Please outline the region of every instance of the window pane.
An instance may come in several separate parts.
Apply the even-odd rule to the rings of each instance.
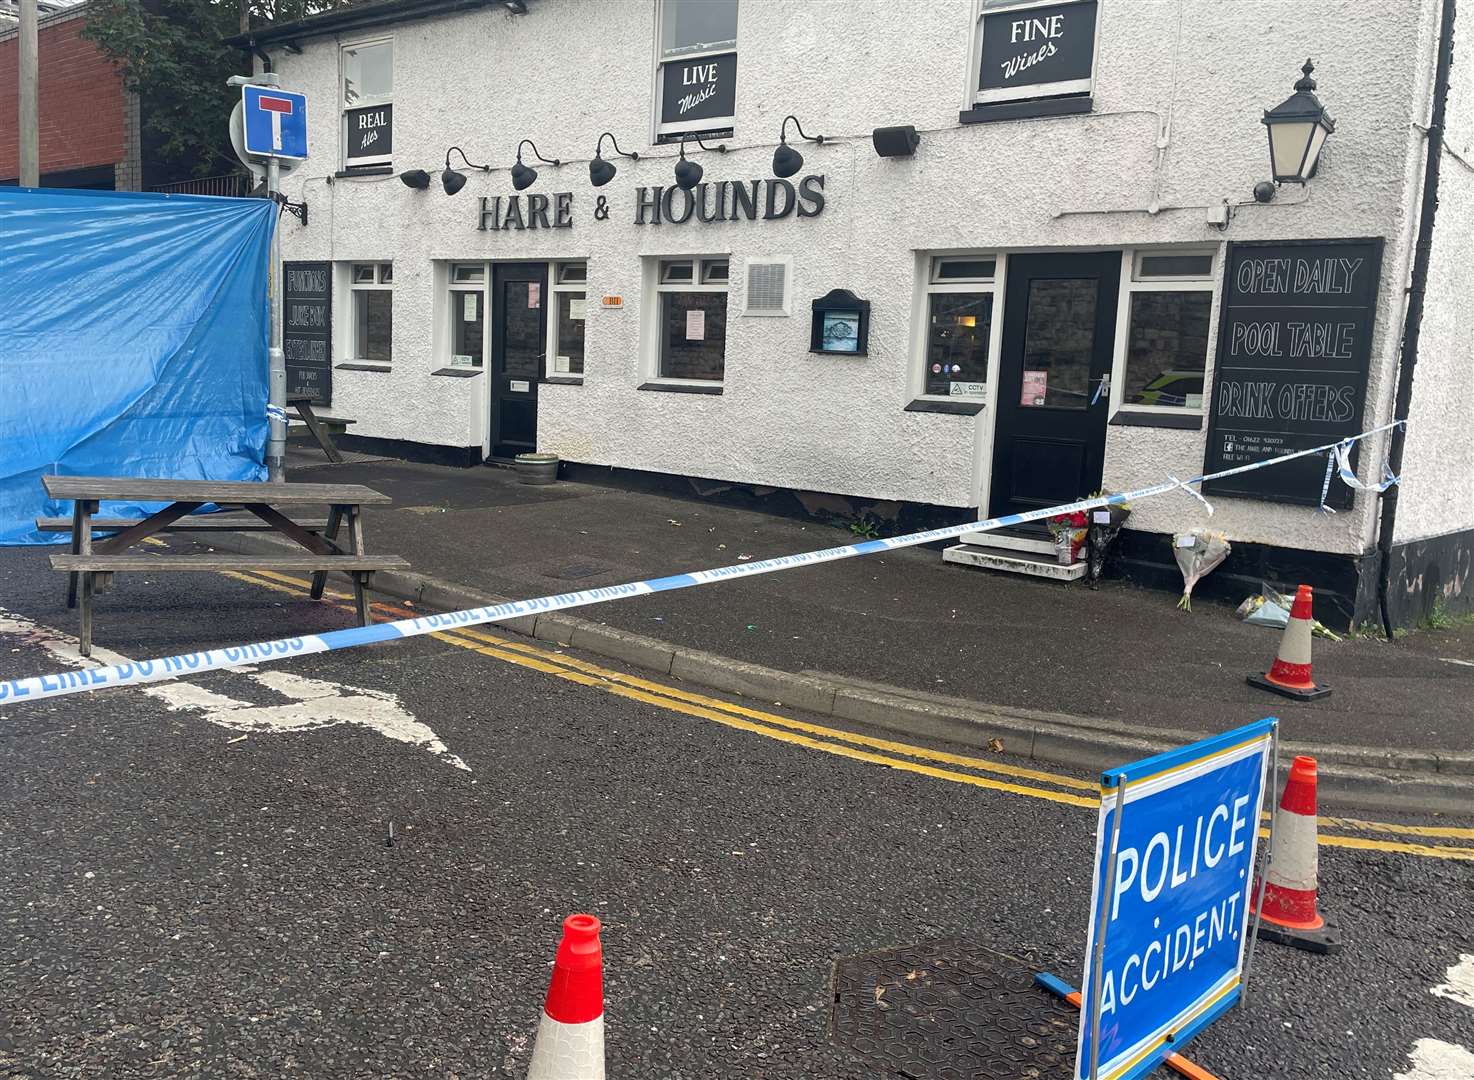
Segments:
[[[1135,292],[1131,299],[1126,371],[1123,403],[1201,409],[1212,293],[1176,291],[1172,292]]]
[[[352,271],[352,279],[353,283],[367,283],[372,284],[374,281],[375,267],[371,264],[354,264]]]
[[[702,279],[704,283],[729,281],[729,264],[727,260],[705,260],[702,264]]]
[[[537,379],[542,376],[546,347],[544,313],[541,296],[545,291],[543,281],[509,280],[502,283],[502,307],[498,329],[501,340],[503,374],[518,379]]]
[[[356,310],[356,331],[357,359],[389,362],[392,358],[392,292],[387,290],[358,290],[353,293]]]
[[[484,296],[478,291],[453,291],[450,295],[452,310],[452,355],[470,356],[470,365],[482,366],[485,313]]]
[[[951,396],[953,384],[982,383],[986,381],[993,297],[991,293],[940,293],[931,295],[927,341],[925,393],[933,395]],[[980,389],[959,386],[957,394],[976,394]]]
[[[735,45],[737,32],[737,0],[664,0],[662,7],[661,45],[663,57],[719,48],[729,48]]]
[[[661,294],[662,320],[660,375],[665,378],[719,380],[723,379],[727,293],[671,292]]]
[[[379,266],[379,279],[380,283],[387,284],[392,283],[392,263],[381,263]]]
[[[458,283],[467,283],[482,282],[484,275],[484,268],[480,265],[458,265],[453,268],[453,280]]]
[[[995,276],[996,259],[938,259],[935,264],[934,281],[958,280],[990,280]]]
[[[675,261],[662,263],[662,282],[669,283],[688,283],[694,281],[693,270],[693,263],[689,261]]]
[[[1144,254],[1139,257],[1138,278],[1184,277],[1207,278],[1211,274],[1213,258],[1211,254],[1153,255]]]
[[[390,99],[393,91],[392,70],[392,42],[381,42],[374,44],[344,48],[343,53],[343,105],[347,107]]]
[[[561,283],[580,283],[586,281],[586,263],[567,263],[559,264],[557,280]]]
[[[556,347],[553,370],[554,374],[582,375],[584,371],[585,309],[586,303],[585,294],[581,292],[556,292],[557,313]]]

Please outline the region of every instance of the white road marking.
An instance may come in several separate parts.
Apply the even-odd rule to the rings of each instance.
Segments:
[[[1410,1069],[1396,1075],[1392,1080],[1467,1080],[1474,1075],[1474,1055],[1461,1047],[1434,1039],[1418,1039],[1410,1055]]]
[[[1452,658],[1437,658],[1442,662],[1463,666],[1474,667],[1474,661]]]
[[[133,689],[163,702],[170,710],[198,712],[204,720],[231,730],[252,733],[278,733],[316,729],[345,723],[367,727],[391,739],[425,749],[458,769],[472,771],[431,730],[406,710],[394,693],[359,689],[328,681],[309,678],[274,669],[258,673],[255,668],[246,667],[218,673],[223,678],[245,678],[290,700],[285,703],[259,706],[183,681],[141,685]],[[76,668],[129,663],[128,658],[94,644],[92,658],[81,658],[77,639],[38,624],[22,616],[0,609],[0,632],[43,646],[53,657]]]
[[[1437,996],[1447,998],[1474,1010],[1474,954],[1461,954],[1459,962],[1450,967],[1445,977],[1447,981],[1432,988],[1431,993]]]

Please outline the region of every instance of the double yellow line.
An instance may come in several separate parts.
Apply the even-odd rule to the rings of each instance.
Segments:
[[[499,636],[474,628],[462,628],[430,635],[458,647],[611,694],[816,751],[971,786],[1093,810],[1099,806],[1098,783],[973,756],[961,755],[815,724],[748,707],[610,669],[522,640]],[[1321,817],[1321,845],[1474,862],[1474,848],[1342,834],[1365,833],[1439,839],[1474,840],[1474,828],[1402,825],[1336,817]],[[299,597],[309,597],[309,580],[269,571],[220,571],[227,577]],[[394,604],[374,602],[371,607],[379,614],[397,619],[423,614]],[[351,611],[350,595],[329,590],[324,595],[334,605]]]

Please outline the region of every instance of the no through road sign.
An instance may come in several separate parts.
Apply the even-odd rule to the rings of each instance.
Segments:
[[[242,104],[245,145],[247,153],[254,156],[299,159],[307,158],[306,95],[252,84],[242,87]]]

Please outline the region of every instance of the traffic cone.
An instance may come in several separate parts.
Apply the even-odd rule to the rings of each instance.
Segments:
[[[1250,684],[1290,698],[1305,701],[1315,700],[1330,694],[1330,688],[1317,686],[1312,680],[1312,588],[1302,583],[1298,588],[1278,652],[1269,672],[1247,676]]]
[[[1259,937],[1275,942],[1325,954],[1338,952],[1342,944],[1335,928],[1318,911],[1317,796],[1317,765],[1314,757],[1298,756],[1293,761],[1286,787],[1273,823],[1274,849],[1262,886],[1257,877],[1249,906],[1260,915]]]
[[[605,1080],[602,969],[602,949],[599,937],[601,925],[595,916],[575,913],[564,920],[562,938],[557,950],[551,981],[537,1032],[527,1080]]]

